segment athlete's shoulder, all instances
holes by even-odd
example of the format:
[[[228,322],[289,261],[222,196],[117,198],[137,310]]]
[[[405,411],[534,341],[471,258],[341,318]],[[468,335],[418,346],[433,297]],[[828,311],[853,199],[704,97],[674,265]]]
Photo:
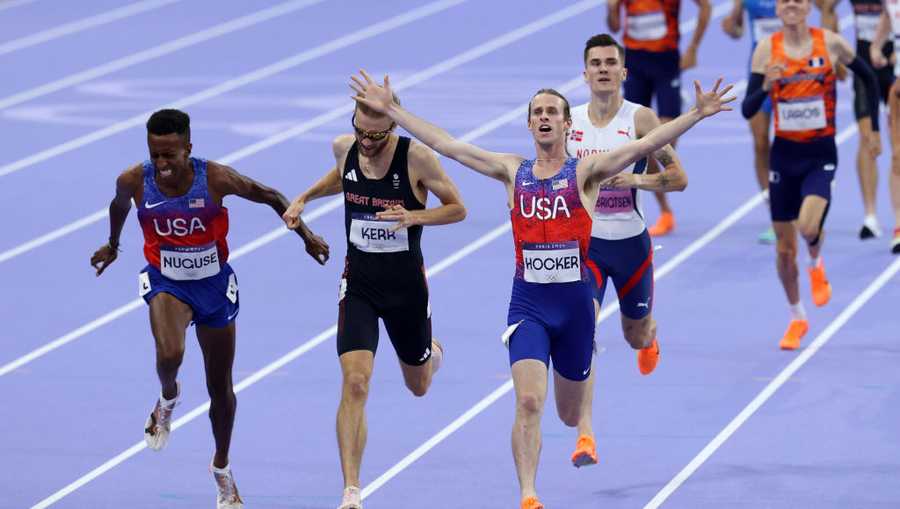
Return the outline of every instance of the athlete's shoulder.
[[[638,138],[642,137],[661,124],[658,116],[655,111],[650,108],[640,105],[635,105],[633,116],[636,134]]]
[[[416,140],[411,139],[409,144],[408,153],[408,161],[413,164],[437,161],[437,158],[434,152],[431,148]]]
[[[117,187],[128,189],[136,189],[141,183],[143,179],[144,169],[144,163],[142,162],[133,165],[125,169],[117,178],[116,183]]]
[[[351,134],[342,134],[334,138],[332,145],[333,152],[336,159],[340,159],[346,155],[355,141],[355,136]]]

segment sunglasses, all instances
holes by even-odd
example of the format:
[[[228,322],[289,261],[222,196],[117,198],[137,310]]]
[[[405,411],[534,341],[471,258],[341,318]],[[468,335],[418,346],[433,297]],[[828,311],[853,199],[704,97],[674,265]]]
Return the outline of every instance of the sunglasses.
[[[355,112],[351,120],[351,124],[357,136],[363,139],[369,139],[373,141],[379,141],[390,135],[396,124],[392,122],[389,128],[381,131],[368,131],[357,127],[355,123]]]

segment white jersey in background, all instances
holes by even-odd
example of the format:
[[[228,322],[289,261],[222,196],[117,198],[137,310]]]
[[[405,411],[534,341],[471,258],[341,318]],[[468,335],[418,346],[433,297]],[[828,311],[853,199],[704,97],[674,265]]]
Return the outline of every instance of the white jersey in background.
[[[572,126],[567,139],[567,149],[570,156],[581,159],[593,153],[610,151],[636,138],[634,117],[641,105],[624,100],[621,107],[609,124],[604,127],[596,127],[590,122],[587,103],[572,109]],[[632,237],[641,234],[646,227],[639,201],[637,189],[600,189],[593,215],[592,237],[608,240],[618,240]],[[646,158],[622,170],[626,172],[643,173],[646,168]]]

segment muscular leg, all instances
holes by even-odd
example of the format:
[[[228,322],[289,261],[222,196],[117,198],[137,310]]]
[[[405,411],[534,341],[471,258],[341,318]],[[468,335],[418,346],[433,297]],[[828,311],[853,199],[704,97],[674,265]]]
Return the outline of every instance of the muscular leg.
[[[366,444],[367,432],[365,409],[374,362],[374,353],[367,350],[354,350],[339,356],[343,378],[341,399],[337,415],[337,433],[341,464],[345,487],[360,486],[359,475],[362,456]]]
[[[776,261],[777,272],[785,292],[789,304],[794,305],[800,301],[799,292],[798,269],[796,261],[797,250],[796,231],[793,222],[786,222],[776,221],[772,223],[776,234],[776,250],[777,254]]]
[[[876,213],[876,195],[878,179],[876,160],[872,155],[865,141],[872,131],[871,124],[871,119],[867,117],[863,117],[857,121],[859,132],[859,142],[857,154],[857,169],[863,200],[865,216],[874,216]]]
[[[521,497],[536,496],[535,481],[541,446],[540,424],[547,392],[547,367],[543,362],[533,359],[523,359],[512,364],[512,373],[516,396],[516,411],[511,440],[513,454],[521,491]]]
[[[232,370],[236,344],[236,327],[234,321],[224,327],[216,328],[201,325],[197,325],[197,337],[203,353],[207,387],[211,402],[209,413],[216,445],[216,452],[212,464],[219,469],[229,465],[229,451],[236,409],[236,398],[233,388]]]
[[[156,369],[161,384],[162,396],[169,401],[178,396],[176,380],[178,371],[183,360],[185,348],[185,331],[191,321],[193,313],[191,308],[171,294],[163,292],[152,297],[149,306],[151,328],[156,344]]]
[[[588,382],[593,375],[586,380],[582,381],[574,381],[561,376],[558,372],[554,371],[554,385],[557,411],[559,416],[563,423],[570,427],[576,427],[579,423],[585,399],[590,399],[590,395],[588,391],[590,382]]]

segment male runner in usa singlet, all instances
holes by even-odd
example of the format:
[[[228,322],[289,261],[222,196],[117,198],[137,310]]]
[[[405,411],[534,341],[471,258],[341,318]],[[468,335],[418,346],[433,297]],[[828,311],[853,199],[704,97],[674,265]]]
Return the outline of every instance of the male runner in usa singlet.
[[[493,153],[453,138],[447,132],[407,112],[393,101],[388,78],[379,86],[364,71],[361,78],[352,77],[357,102],[384,114],[434,150],[504,184],[513,230],[516,264],[504,342],[507,342],[516,397],[516,415],[512,433],[512,448],[519,481],[522,509],[543,509],[534,486],[541,444],[540,425],[548,383],[547,370],[552,359],[557,410],[562,421],[569,426],[577,426],[586,395],[593,351],[594,315],[591,278],[597,278],[596,268],[588,258],[593,210],[601,182],[669,143],[703,118],[728,109],[725,105],[735,98],[722,99],[731,87],[718,91],[719,81],[710,93],[703,93],[695,82],[697,105],[689,112],[647,134],[609,152],[593,154],[579,161],[567,156],[565,142],[572,121],[567,100],[554,89],[542,89],[535,94],[528,106],[528,127],[533,136],[538,157],[529,159],[513,154]]]
[[[268,205],[281,216],[289,204],[282,194],[251,179],[222,164],[191,156],[190,118],[180,110],[167,109],[155,112],[147,122],[149,159],[124,171],[117,179],[115,196],[110,205],[110,233],[108,241],[95,252],[90,261],[98,276],[117,258],[120,235],[133,200],[137,205],[138,217],[145,240],[143,251],[148,264],[139,275],[139,293],[149,305],[150,323],[156,346],[156,367],[161,386],[161,394],[145,424],[144,437],[149,448],[159,450],[166,446],[169,437],[172,413],[180,394],[180,386],[176,380],[185,350],[185,330],[193,322],[203,354],[210,405],[209,411],[216,448],[210,468],[217,483],[217,509],[238,509],[244,507],[229,466],[229,450],[236,407],[232,381],[232,368],[236,344],[235,321],[239,308],[238,280],[228,263],[228,211],[223,205],[223,198],[232,195]],[[296,230],[305,243],[307,252],[322,265],[327,261],[328,245],[303,225]]]

